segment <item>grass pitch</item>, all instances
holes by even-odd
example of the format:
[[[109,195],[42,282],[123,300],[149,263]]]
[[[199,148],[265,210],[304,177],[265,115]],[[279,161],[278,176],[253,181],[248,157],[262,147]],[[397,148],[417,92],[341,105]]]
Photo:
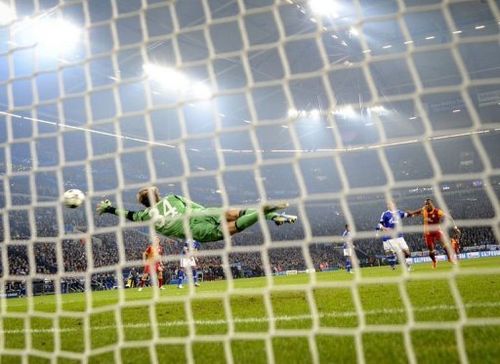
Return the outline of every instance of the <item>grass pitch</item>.
[[[367,363],[407,363],[412,356],[419,363],[457,363],[465,353],[470,363],[500,363],[500,257],[461,261],[459,268],[453,270],[448,263],[441,263],[435,272],[428,264],[415,265],[410,275],[384,267],[362,269],[359,275],[350,275],[343,271],[278,277],[234,280],[231,284],[225,281],[206,282],[199,288],[185,287],[182,291],[171,285],[162,291],[149,288],[140,293],[136,289],[5,300],[1,300],[0,353],[1,363],[145,363],[156,360],[161,363],[177,363],[193,360],[197,363],[225,363],[229,357],[235,363],[267,363],[271,355],[276,363],[355,363],[362,355]]]

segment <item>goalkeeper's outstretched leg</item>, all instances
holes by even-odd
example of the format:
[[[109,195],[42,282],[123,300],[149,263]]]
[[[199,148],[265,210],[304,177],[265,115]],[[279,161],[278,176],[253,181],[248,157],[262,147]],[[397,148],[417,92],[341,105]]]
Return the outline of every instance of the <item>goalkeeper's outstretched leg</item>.
[[[259,214],[258,210],[254,209],[243,209],[245,210],[232,209],[231,220],[226,217],[228,224],[228,228],[231,235],[244,230],[257,222]],[[298,217],[294,215],[287,215],[283,213],[277,213],[276,211],[282,210],[289,206],[287,202],[274,205],[265,205],[263,208],[263,212],[267,220],[273,221],[277,225],[282,225],[286,223],[295,223]],[[237,215],[237,218],[233,218]]]

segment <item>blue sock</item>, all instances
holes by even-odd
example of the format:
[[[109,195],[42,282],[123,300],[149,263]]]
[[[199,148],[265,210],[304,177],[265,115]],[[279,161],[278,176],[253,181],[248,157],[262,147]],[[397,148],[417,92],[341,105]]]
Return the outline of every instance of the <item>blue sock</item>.
[[[393,267],[394,269],[396,262],[396,257],[393,255],[389,255],[387,259],[392,269]]]
[[[184,277],[185,275],[183,270],[179,268],[177,276],[178,280],[178,284],[182,284],[184,279]]]
[[[199,282],[198,281],[197,273],[196,269],[192,269],[193,281],[195,283]]]
[[[347,272],[350,272],[352,268],[351,262],[349,258],[347,258],[346,261],[346,268]]]

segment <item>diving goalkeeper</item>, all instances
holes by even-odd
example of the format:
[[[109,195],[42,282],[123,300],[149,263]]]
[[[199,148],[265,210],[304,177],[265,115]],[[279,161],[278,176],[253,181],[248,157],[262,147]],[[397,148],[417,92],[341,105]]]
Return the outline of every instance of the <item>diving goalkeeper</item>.
[[[258,210],[254,209],[236,209],[208,208],[177,195],[170,194],[162,198],[156,186],[141,188],[137,194],[137,201],[146,207],[143,211],[130,211],[113,207],[109,200],[101,201],[97,206],[96,211],[100,214],[107,213],[125,217],[131,221],[146,221],[151,220],[154,224],[156,232],[168,237],[183,239],[187,237],[184,227],[183,215],[189,214],[188,221],[192,239],[202,242],[218,241],[224,238],[221,220],[222,216],[226,219],[229,232],[232,235],[242,231],[256,223],[259,215]],[[275,212],[288,207],[287,203],[272,205],[264,205],[263,210],[265,218],[275,222],[278,226],[287,223],[295,223],[297,216]]]

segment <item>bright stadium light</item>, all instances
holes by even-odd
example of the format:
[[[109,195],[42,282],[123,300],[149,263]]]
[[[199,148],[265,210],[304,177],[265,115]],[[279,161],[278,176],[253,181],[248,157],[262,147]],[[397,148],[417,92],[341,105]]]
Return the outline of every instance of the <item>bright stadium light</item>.
[[[352,118],[356,116],[356,112],[353,107],[354,106],[349,105],[348,106],[342,107],[339,108],[333,111],[334,114],[344,118]]]
[[[80,40],[82,32],[80,28],[69,22],[61,19],[45,17],[31,19],[27,18],[20,22],[15,24],[13,28],[13,35],[15,43],[22,46],[28,46],[35,45],[42,50],[41,54],[45,53],[55,55],[65,54],[73,50]]]
[[[309,3],[310,8],[313,13],[319,15],[335,17],[338,17],[339,6],[336,0],[310,0]]]
[[[14,10],[9,6],[6,3],[0,2],[0,26],[6,25],[8,24],[16,18]]]
[[[288,110],[288,117],[291,118],[297,118],[299,115],[299,111],[293,108],[292,108]]]
[[[207,100],[213,96],[213,92],[210,87],[203,82],[192,80],[183,73],[173,68],[158,65],[150,63],[143,64],[144,73],[153,81],[160,84],[165,89],[177,92],[184,96],[189,96],[196,99]]]
[[[382,115],[386,115],[389,114],[389,110],[385,108],[385,107],[381,105],[376,105],[378,106],[373,106],[368,108],[368,110],[370,113],[372,112],[382,116]]]
[[[206,100],[211,98],[213,94],[211,90],[208,86],[201,82],[199,82],[192,85],[192,92],[193,94],[196,98]]]
[[[64,51],[71,50],[78,42],[83,31],[78,27],[71,23],[62,19],[53,19],[45,18],[36,22],[34,28],[36,38],[39,45],[48,50],[57,51]]]
[[[313,109],[309,112],[309,116],[313,119],[319,119],[320,115],[320,110],[316,109]]]
[[[354,27],[350,27],[349,32],[349,36],[352,37],[358,37],[359,35],[359,31]]]
[[[166,88],[175,90],[182,91],[186,90],[189,86],[189,80],[185,75],[178,71],[174,69],[153,64],[149,63],[143,65],[143,69],[145,73],[148,77],[154,81],[159,83]]]

